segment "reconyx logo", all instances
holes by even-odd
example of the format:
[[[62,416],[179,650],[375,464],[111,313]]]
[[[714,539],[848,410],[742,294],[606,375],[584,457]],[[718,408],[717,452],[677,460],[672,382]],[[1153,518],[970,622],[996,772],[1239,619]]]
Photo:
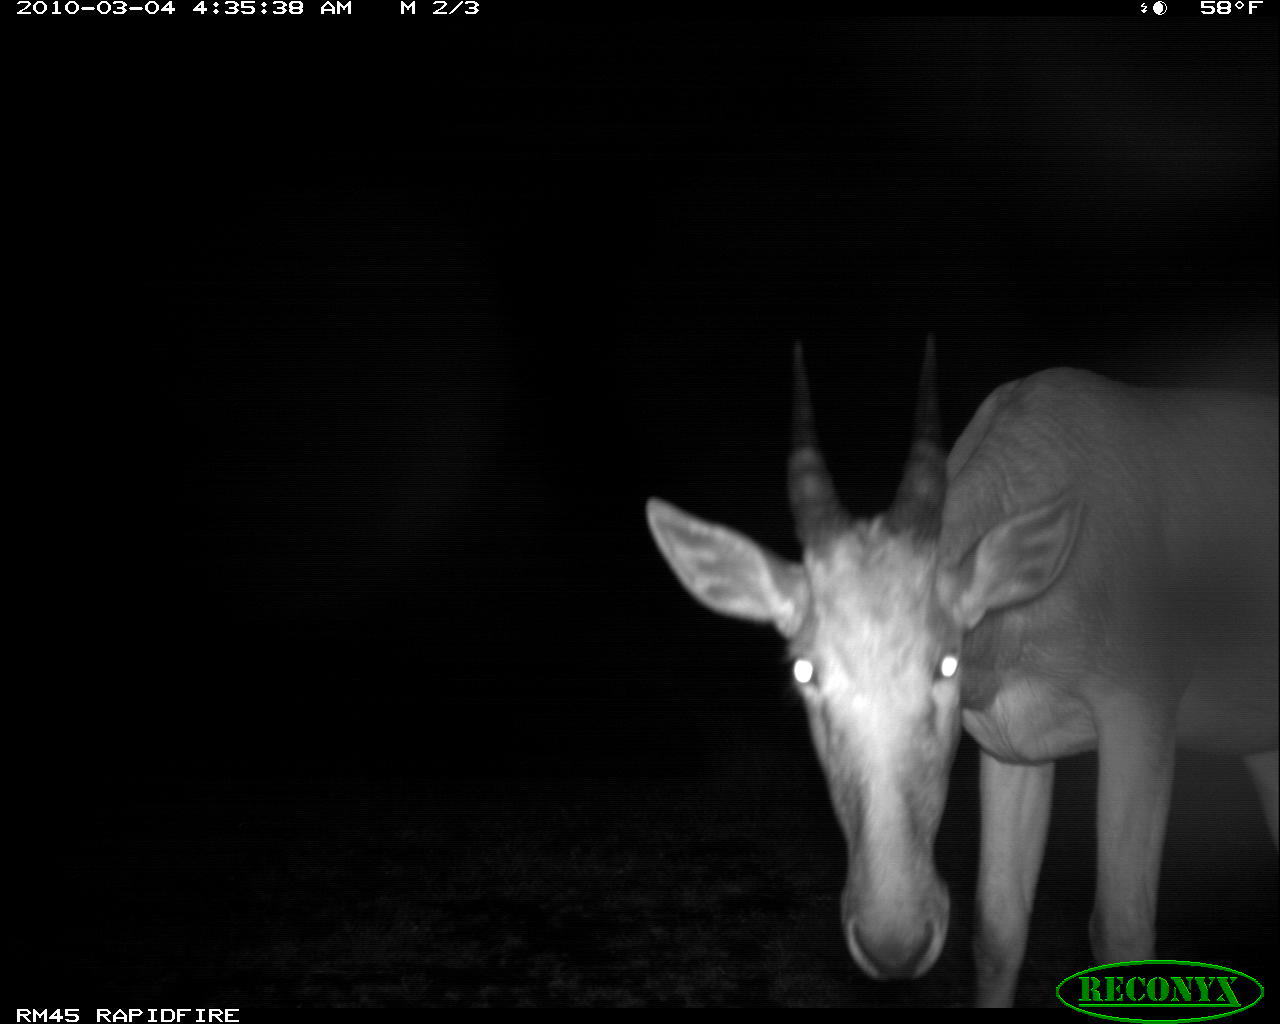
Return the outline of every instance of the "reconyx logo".
[[[1262,998],[1263,989],[1257,981],[1245,974],[1216,965],[1185,961],[1149,960],[1096,966],[1067,977],[1057,987],[1057,996],[1063,1004],[1084,1014],[1115,1021],[1206,1021],[1235,1014],[1254,1006]]]

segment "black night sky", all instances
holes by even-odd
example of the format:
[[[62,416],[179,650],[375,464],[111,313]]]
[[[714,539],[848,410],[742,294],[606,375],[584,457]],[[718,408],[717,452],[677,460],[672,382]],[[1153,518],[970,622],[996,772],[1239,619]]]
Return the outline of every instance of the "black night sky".
[[[1276,391],[1276,22],[1132,19],[899,21],[457,25],[391,43],[384,59],[292,54],[226,37],[236,59],[191,69],[177,47],[155,57],[163,107],[144,103],[148,73],[118,61],[131,101],[91,115],[44,97],[14,126],[30,174],[18,225],[37,272],[27,295],[51,367],[42,400],[55,442],[43,458],[61,502],[47,542],[49,646],[10,685],[30,708],[13,718],[33,865],[19,974],[29,1005],[268,1006],[964,1004],[968,998],[975,808],[972,743],[962,744],[937,859],[957,904],[943,961],[917,987],[866,982],[843,950],[836,917],[844,854],[777,635],[707,614],[676,584],[645,529],[644,499],[656,494],[795,557],[784,487],[792,341],[803,340],[829,464],[856,514],[883,510],[905,457],[923,337],[936,333],[945,434],[952,441],[993,386],[1053,365],[1081,366],[1130,382],[1205,382]],[[1228,964],[1264,980],[1275,943],[1275,861],[1254,796],[1236,763],[1193,763],[1179,778],[1161,905],[1167,955]],[[1065,768],[1022,1000],[1048,1006],[1057,980],[1091,964],[1084,932],[1093,882],[1089,758]]]

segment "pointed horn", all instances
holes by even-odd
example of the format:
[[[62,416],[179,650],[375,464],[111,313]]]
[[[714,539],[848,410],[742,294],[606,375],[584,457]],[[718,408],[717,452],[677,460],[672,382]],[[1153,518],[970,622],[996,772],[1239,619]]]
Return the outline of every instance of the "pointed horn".
[[[941,511],[946,493],[946,459],[939,446],[940,420],[936,392],[936,363],[934,335],[928,334],[917,399],[913,442],[900,486],[886,518],[890,528],[896,532],[911,532],[927,539],[937,536],[941,528]]]
[[[792,447],[788,468],[789,495],[798,538],[804,547],[816,546],[847,526],[850,518],[841,505],[818,445],[815,422],[801,345],[797,340],[794,350],[794,382]]]

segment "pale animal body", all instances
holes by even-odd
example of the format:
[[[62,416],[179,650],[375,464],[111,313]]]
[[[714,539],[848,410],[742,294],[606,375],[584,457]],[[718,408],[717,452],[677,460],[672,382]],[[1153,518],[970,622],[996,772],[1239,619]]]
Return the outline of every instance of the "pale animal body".
[[[1177,744],[1246,758],[1274,841],[1277,833],[1277,409],[1273,398],[1192,390],[1132,388],[1081,370],[1055,369],[1004,385],[986,399],[945,460],[939,452],[930,342],[918,408],[916,436],[897,498],[884,516],[856,522],[840,506],[817,445],[807,387],[797,350],[795,434],[788,481],[804,560],[790,563],[741,535],[651,498],[647,518],[658,548],[692,596],[721,614],[775,624],[813,678],[797,683],[849,852],[842,911],[847,946],[858,965],[873,978],[917,978],[934,965],[948,930],[949,896],[933,865],[933,847],[961,725],[980,746],[981,844],[975,943],[978,1004],[1012,1003],[1046,837],[1055,758],[1097,749],[1097,883],[1089,933],[1098,964],[1153,956],[1158,878]]]

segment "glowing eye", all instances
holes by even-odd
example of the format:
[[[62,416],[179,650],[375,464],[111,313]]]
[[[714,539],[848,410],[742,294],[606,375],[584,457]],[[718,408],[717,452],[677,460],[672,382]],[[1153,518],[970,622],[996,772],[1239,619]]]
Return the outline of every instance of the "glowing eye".
[[[803,684],[808,683],[812,680],[814,673],[814,667],[812,663],[805,659],[797,659],[793,664],[793,675],[796,681]]]
[[[939,661],[938,672],[939,677],[944,678],[950,678],[954,676],[958,670],[958,658],[952,655],[946,655]]]

